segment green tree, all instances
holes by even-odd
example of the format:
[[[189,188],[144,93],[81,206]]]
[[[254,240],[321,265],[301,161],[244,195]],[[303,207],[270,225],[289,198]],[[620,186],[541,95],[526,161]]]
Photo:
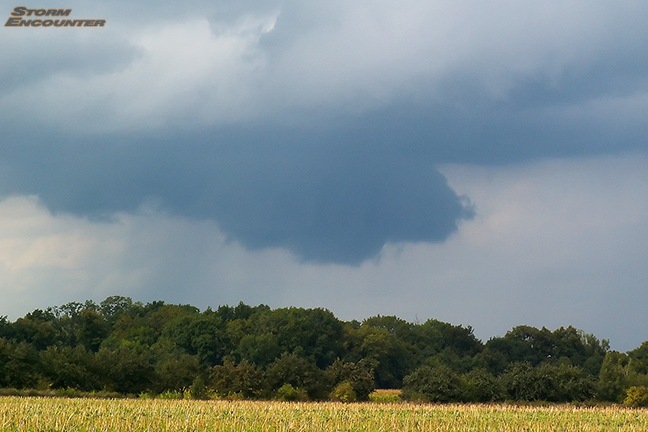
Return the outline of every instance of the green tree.
[[[194,379],[189,389],[190,395],[192,399],[201,400],[208,399],[207,387],[203,378],[202,375],[197,375]]]
[[[569,326],[565,328],[561,327],[553,332],[558,359],[568,358],[570,364],[577,367],[581,367],[585,373],[593,377],[598,376],[605,354],[609,348],[609,342],[605,340],[599,340],[595,336]]]
[[[250,306],[241,302],[236,306],[234,307],[226,305],[220,306],[215,313],[225,322],[237,320],[247,320],[256,314],[266,312],[271,310],[269,306],[266,305]]]
[[[535,367],[528,363],[516,363],[510,366],[501,378],[508,392],[509,397],[514,400],[531,401],[569,402],[589,400],[595,395],[595,381],[580,368],[570,365],[566,360],[558,364],[547,362]]]
[[[629,372],[629,356],[615,351],[611,351],[606,354],[600,371],[598,383],[598,398],[604,401],[621,402],[622,399],[628,386],[627,379]]]
[[[528,362],[512,363],[501,377],[502,382],[510,399],[518,401],[534,401],[546,399],[546,395],[550,393],[550,383],[548,378],[541,375],[538,369]]]
[[[308,401],[308,394],[302,389],[293,387],[291,384],[283,384],[278,390],[277,388],[275,399],[282,401]]]
[[[423,324],[415,328],[417,338],[417,342],[425,358],[435,355],[446,349],[451,351],[459,357],[473,356],[482,350],[482,343],[474,336],[472,326],[465,327],[442,322],[434,319],[430,319]]]
[[[364,324],[355,332],[356,348],[358,354],[355,358],[362,359],[370,365],[374,371],[377,386],[381,388],[397,388],[401,387],[404,376],[412,370],[414,365],[414,356],[409,347],[394,334],[385,328],[369,326]]]
[[[218,365],[213,367],[210,374],[210,388],[222,397],[230,397],[236,395],[247,398],[255,398],[259,397],[264,393],[266,386],[262,371],[255,365],[245,361],[242,362],[237,365],[227,359],[222,365]]]
[[[311,360],[320,368],[325,368],[332,364],[342,353],[342,346],[343,330],[342,323],[329,311],[324,309],[282,308],[253,315],[250,319],[254,334],[270,333],[275,335],[277,344],[281,353],[293,353]]]
[[[23,388],[32,388],[36,386],[42,375],[42,365],[40,364],[38,352],[31,345],[23,343],[14,344],[14,350],[12,354],[12,358],[8,365],[11,371],[13,378],[13,382],[12,387]]]
[[[12,325],[9,321],[6,316],[0,316],[0,339],[10,339],[14,338],[14,331],[12,327]]]
[[[12,326],[15,339],[19,342],[25,342],[31,344],[36,350],[43,350],[48,347],[57,343],[56,321],[54,315],[50,312],[37,309],[21,318],[17,319]]]
[[[114,349],[126,342],[136,345],[149,347],[155,344],[162,334],[164,327],[168,324],[181,317],[191,315],[198,315],[199,312],[197,308],[187,305],[167,305],[162,302],[152,302],[143,306],[140,304],[134,304],[131,308],[128,313],[121,313],[112,327],[112,331],[109,337],[102,343],[102,347],[110,348]]]
[[[122,314],[130,314],[132,315],[137,314],[142,307],[141,303],[134,303],[130,297],[118,296],[109,296],[99,304],[99,311],[104,317],[111,327],[115,324]]]
[[[126,394],[138,394],[150,390],[153,385],[154,372],[153,361],[150,355],[148,348],[130,343],[125,343],[114,349],[105,348],[101,348],[96,355],[97,367],[100,372],[100,376],[102,387],[111,390]]]
[[[539,329],[529,326],[516,326],[502,338],[494,338],[488,341],[486,345],[492,350],[501,352],[505,356],[507,364],[518,363],[528,363],[532,366],[536,366],[544,362],[558,360],[559,356],[555,338],[551,331],[545,328]]]
[[[632,386],[627,390],[627,394],[623,402],[624,405],[635,408],[642,407],[648,407],[648,387],[644,386]]]
[[[345,402],[354,402],[358,401],[358,397],[355,391],[352,383],[348,381],[344,381],[335,386],[330,396],[332,400],[336,401]]]
[[[345,387],[350,386],[353,391],[355,400],[365,401],[369,399],[369,394],[376,388],[373,370],[369,362],[362,360],[356,363],[350,362],[344,362],[338,359],[324,372],[330,386],[336,387],[345,382]]]
[[[644,341],[641,346],[633,350],[627,352],[628,356],[633,360],[633,367],[636,372],[642,374],[648,374],[648,341]]]
[[[538,378],[545,381],[546,394],[541,395],[543,400],[554,402],[571,402],[584,401],[593,398],[596,392],[596,385],[594,379],[584,372],[582,368],[574,366],[565,361],[558,364],[545,363],[537,367]]]
[[[45,377],[53,388],[70,388],[87,391],[102,389],[96,373],[97,365],[96,367],[94,355],[80,345],[74,348],[70,347],[50,347],[41,354],[41,362]]]
[[[104,339],[108,336],[110,330],[108,323],[102,315],[93,309],[86,308],[81,311],[79,318],[78,341],[82,345],[88,350],[94,352],[98,351],[99,348]]]
[[[377,316],[371,317],[363,321],[362,325],[374,328],[380,328],[385,330],[399,339],[407,343],[412,344],[417,343],[417,336],[415,331],[416,326],[402,319],[395,316],[383,316],[379,315]]]
[[[422,400],[432,402],[451,402],[460,401],[464,399],[462,392],[462,383],[458,374],[447,366],[442,365],[433,367],[425,365],[418,368],[413,372],[405,377],[403,385],[403,398],[411,400]]]
[[[282,353],[282,349],[279,345],[277,338],[274,333],[263,333],[259,334],[250,334],[243,336],[234,351],[239,359],[253,363],[260,367],[264,367],[276,360]]]
[[[198,357],[185,354],[181,354],[173,356],[168,356],[159,360],[154,367],[154,377],[151,383],[151,387],[155,392],[160,393],[167,391],[181,391],[190,387],[194,381],[196,377],[202,375],[202,370]]]
[[[266,373],[267,381],[271,389],[276,391],[280,387],[285,384],[289,384],[296,388],[302,389],[306,391],[310,399],[317,400],[325,399],[330,391],[330,387],[327,384],[324,373],[313,362],[295,354],[284,354],[267,368]]]
[[[221,363],[223,357],[226,353],[227,346],[224,340],[225,335],[224,326],[220,318],[214,314],[200,314],[192,311],[188,311],[167,322],[163,327],[161,337],[167,339],[190,355],[195,355],[205,367],[210,367],[215,365]]]
[[[32,345],[25,342],[16,342],[0,339],[0,387],[26,388],[35,387],[41,377],[42,368],[39,359],[38,353]]]
[[[481,368],[476,368],[467,373],[462,376],[463,390],[462,392],[465,400],[472,402],[485,402],[500,401],[505,399],[505,390],[500,380],[485,369]]]

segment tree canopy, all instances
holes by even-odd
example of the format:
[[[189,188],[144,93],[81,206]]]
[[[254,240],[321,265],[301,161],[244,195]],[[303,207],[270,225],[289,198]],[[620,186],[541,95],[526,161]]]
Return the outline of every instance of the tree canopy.
[[[109,391],[132,394],[205,389],[221,397],[360,400],[367,399],[373,388],[402,388],[405,397],[436,402],[517,400],[580,401],[593,399],[621,402],[629,389],[648,385],[648,341],[628,353],[611,352],[608,342],[570,326],[552,330],[522,325],[484,343],[475,337],[470,326],[455,325],[431,319],[421,323],[411,323],[394,316],[374,316],[361,321],[342,322],[326,309],[293,307],[273,309],[265,305],[251,306],[243,303],[201,311],[194,306],[169,304],[159,301],[144,304],[126,297],[112,296],[97,304],[91,301],[70,303],[32,312],[12,322],[0,317],[0,387],[21,389],[30,388],[76,389],[86,391]]]

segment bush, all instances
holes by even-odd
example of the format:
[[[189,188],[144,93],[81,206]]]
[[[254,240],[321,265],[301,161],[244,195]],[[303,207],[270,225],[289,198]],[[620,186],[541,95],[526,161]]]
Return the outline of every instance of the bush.
[[[348,382],[352,387],[358,401],[365,401],[369,399],[369,395],[375,388],[374,372],[369,362],[362,360],[356,363],[348,362],[344,362],[338,359],[324,372],[331,387],[334,388],[338,385],[344,382]]]
[[[499,401],[504,399],[505,390],[501,382],[489,372],[484,369],[475,369],[462,376],[463,382],[463,391],[465,401],[476,402],[484,402]]]
[[[583,401],[590,399],[595,395],[595,383],[581,368],[566,364],[559,364],[543,363],[537,366],[533,366],[529,363],[515,363],[508,368],[501,378],[508,392],[509,397],[513,400],[522,401],[576,402]]]
[[[510,399],[516,401],[536,401],[547,400],[546,396],[549,392],[550,380],[546,377],[541,375],[538,369],[528,362],[513,363],[507,368],[505,373],[501,376],[501,380],[507,392]]]
[[[304,401],[308,400],[308,394],[303,390],[299,388],[294,387],[288,383],[281,386],[277,391],[276,399],[283,401]]]
[[[210,387],[216,395],[230,399],[238,395],[243,398],[256,398],[260,396],[264,388],[264,381],[262,372],[254,365],[244,361],[235,366],[231,361],[226,361],[223,365],[215,366],[211,372]]]
[[[172,400],[179,399],[183,399],[184,396],[182,392],[178,391],[173,391],[169,390],[162,393],[157,396],[161,399],[168,399]]]
[[[207,388],[204,380],[199,374],[194,380],[189,390],[191,399],[208,399],[207,392]]]
[[[327,385],[323,371],[318,368],[312,361],[294,354],[285,354],[268,366],[266,373],[267,381],[271,389],[278,389],[285,384],[289,384],[295,388],[301,389],[307,392],[309,400],[324,400],[328,395],[331,389]]]
[[[348,381],[344,381],[336,386],[334,390],[331,393],[330,398],[335,401],[344,402],[356,402],[358,399],[356,392],[354,390],[352,383]]]
[[[631,386],[627,391],[626,397],[624,401],[624,405],[630,407],[648,407],[648,387],[644,386]]]
[[[539,367],[540,374],[549,377],[551,383],[549,392],[546,399],[553,402],[573,402],[589,400],[594,397],[596,384],[593,379],[584,372],[581,368],[564,363],[559,365],[544,364]]]
[[[409,400],[414,400],[434,402],[452,402],[461,401],[463,398],[460,379],[456,372],[444,365],[434,367],[428,366],[422,366],[404,378],[403,397]]]

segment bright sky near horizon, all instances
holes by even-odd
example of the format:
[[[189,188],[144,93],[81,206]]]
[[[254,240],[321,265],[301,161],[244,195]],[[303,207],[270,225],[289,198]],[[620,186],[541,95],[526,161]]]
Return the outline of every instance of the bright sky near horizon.
[[[57,3],[38,1],[26,7],[72,9],[70,16],[51,19],[104,19],[104,27],[1,27],[0,35],[0,314],[14,319],[34,309],[115,295],[208,307],[239,303],[328,308],[341,319],[362,319],[379,314],[423,321],[430,318],[471,326],[484,341],[522,323],[551,329],[571,325],[610,341],[613,348],[626,352],[648,339],[648,125],[648,2],[567,1],[559,2],[501,1],[260,1],[110,2],[66,0]],[[6,23],[17,5],[3,1],[0,13]]]

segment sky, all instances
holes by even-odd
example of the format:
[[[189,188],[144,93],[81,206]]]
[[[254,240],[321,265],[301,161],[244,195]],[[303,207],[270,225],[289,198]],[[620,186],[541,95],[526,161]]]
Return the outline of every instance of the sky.
[[[416,323],[432,318],[472,327],[483,342],[521,324],[552,329],[571,325],[609,341],[613,349],[628,351],[648,339],[648,161],[648,35],[646,2],[565,1],[561,2],[492,1],[252,1],[188,0],[184,2],[65,0],[55,3],[40,0],[28,8],[72,8],[70,19],[105,19],[105,27],[58,28],[0,27],[0,314],[13,320],[35,309],[116,295],[206,307],[240,303],[327,308],[344,321],[391,314]],[[16,5],[2,0],[5,23]]]

